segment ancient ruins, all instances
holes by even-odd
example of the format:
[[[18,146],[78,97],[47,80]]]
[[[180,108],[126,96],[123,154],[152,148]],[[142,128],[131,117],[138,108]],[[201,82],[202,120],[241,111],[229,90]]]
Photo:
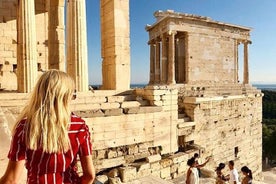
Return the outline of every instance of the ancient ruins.
[[[179,13],[169,10],[155,12],[156,22],[145,27],[149,34],[150,59],[149,57],[150,73],[149,84],[143,89],[130,89],[130,47],[129,0],[100,0],[101,18],[101,36],[102,72],[103,78],[101,90],[88,91],[88,73],[85,1],[81,0],[11,0],[0,0],[0,132],[0,147],[8,150],[12,127],[18,114],[24,105],[39,75],[44,71],[53,68],[66,71],[75,79],[79,97],[71,103],[73,111],[85,119],[90,128],[94,150],[93,157],[97,171],[98,179],[106,183],[128,182],[145,176],[152,175],[169,180],[185,174],[187,169],[186,161],[197,151],[203,160],[212,155],[211,160],[202,172],[211,176],[217,163],[234,160],[237,168],[246,165],[253,169],[255,179],[262,180],[262,92],[249,85],[248,58],[248,47],[250,43],[250,28],[215,21],[208,17]],[[1,153],[1,167],[6,157],[6,153]],[[243,76],[239,76],[240,65],[242,66]],[[67,19],[66,24],[64,20],[66,7]],[[243,55],[242,61],[238,55]]]

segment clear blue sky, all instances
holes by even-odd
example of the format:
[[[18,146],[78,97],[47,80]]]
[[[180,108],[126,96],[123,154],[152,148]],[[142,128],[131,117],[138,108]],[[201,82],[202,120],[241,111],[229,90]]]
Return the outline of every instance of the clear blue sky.
[[[149,48],[147,44],[148,38],[148,34],[145,30],[145,24],[154,24],[155,20],[153,13],[158,10],[172,10],[179,12],[187,13],[210,17],[215,20],[238,25],[246,26],[252,28],[251,37],[252,43],[249,47],[249,74],[251,83],[276,83],[276,12],[276,0],[190,0],[130,0],[130,25],[131,59],[131,83],[135,84],[144,83],[148,83],[149,73]],[[86,0],[87,16],[87,30],[88,48],[89,70],[89,80],[90,84],[102,84],[101,72],[100,27],[100,12],[99,0]]]

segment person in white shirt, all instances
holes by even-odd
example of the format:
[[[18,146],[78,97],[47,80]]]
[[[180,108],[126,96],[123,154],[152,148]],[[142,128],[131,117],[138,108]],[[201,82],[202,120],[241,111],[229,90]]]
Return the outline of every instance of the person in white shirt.
[[[230,160],[228,164],[230,171],[230,172],[228,176],[229,182],[229,184],[237,184],[241,183],[239,181],[239,177],[238,172],[234,167],[234,162],[232,159],[231,162]]]

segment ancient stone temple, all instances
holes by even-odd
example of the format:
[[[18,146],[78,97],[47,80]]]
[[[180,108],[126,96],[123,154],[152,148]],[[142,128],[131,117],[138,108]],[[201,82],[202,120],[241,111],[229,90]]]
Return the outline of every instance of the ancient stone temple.
[[[248,46],[250,42],[250,28],[215,21],[211,18],[175,12],[171,10],[155,12],[156,22],[146,27],[149,34],[150,59],[149,57],[150,75],[149,83],[145,88],[130,89],[130,71],[129,0],[101,0],[100,6],[101,14],[101,45],[103,82],[100,90],[88,91],[86,24],[85,0],[21,0],[0,0],[0,82],[1,86],[0,99],[0,145],[6,153],[0,152],[0,165],[5,167],[12,127],[38,77],[43,71],[54,68],[66,71],[75,79],[79,97],[70,104],[73,111],[85,119],[90,128],[93,147],[93,158],[97,173],[97,179],[103,183],[113,183],[126,182],[151,175],[168,180],[185,175],[188,167],[185,162],[195,153],[199,153],[202,159],[212,155],[211,161],[204,168],[203,173],[212,177],[216,164],[234,159],[237,168],[246,165],[253,169],[255,180],[261,180],[262,164],[262,92],[249,85],[248,60]],[[64,10],[66,6],[67,22],[64,21]],[[240,65],[244,75],[239,76]],[[243,55],[242,60],[238,55]]]
[[[198,16],[178,13],[169,10],[166,12],[159,11],[154,14],[157,20],[155,24],[146,28],[149,33],[150,57],[150,84],[208,84],[236,84],[239,82],[238,73],[238,68],[239,62],[243,62],[244,70],[243,83],[247,85],[249,81],[248,72],[248,44],[250,44],[250,28],[214,21],[207,17]],[[244,47],[244,60],[238,62],[238,47],[241,43]]]
[[[21,1],[13,0],[8,1],[2,0],[0,2],[0,32],[1,30],[0,39],[2,39],[0,46],[0,86],[1,90],[9,90],[21,92],[30,92],[36,81],[40,73],[48,69],[57,69],[66,71],[76,80],[76,87],[78,91],[88,91],[88,73],[86,19],[86,9],[84,0],[68,0],[65,4],[65,0],[25,0]],[[129,14],[128,1],[119,1],[101,0],[101,19],[103,71],[103,89],[129,89],[130,83],[130,52],[129,29]],[[65,25],[64,17],[68,17]],[[119,74],[124,72],[124,76]],[[67,11],[65,16],[65,7]],[[65,48],[67,53],[65,56]]]

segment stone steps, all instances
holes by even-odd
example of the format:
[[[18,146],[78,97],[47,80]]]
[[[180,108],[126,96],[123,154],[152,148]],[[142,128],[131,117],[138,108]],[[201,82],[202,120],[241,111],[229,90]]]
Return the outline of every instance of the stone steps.
[[[182,120],[178,120],[178,124],[177,127],[178,129],[187,128],[191,128],[196,125],[196,123],[192,121],[188,122],[182,122]]]
[[[178,127],[178,136],[182,136],[187,135],[192,133],[195,127],[196,123],[193,121],[190,120],[192,119],[185,114],[181,113],[179,113],[178,116],[177,129]]]

